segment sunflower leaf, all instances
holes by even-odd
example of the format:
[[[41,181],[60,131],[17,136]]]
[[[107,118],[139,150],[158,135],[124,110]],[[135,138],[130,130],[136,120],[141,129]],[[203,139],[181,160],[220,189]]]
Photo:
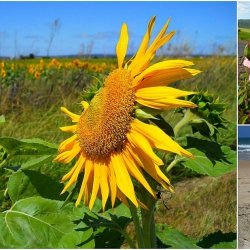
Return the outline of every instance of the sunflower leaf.
[[[26,198],[32,196],[40,196],[46,198],[57,200],[64,200],[68,193],[61,195],[60,194],[63,188],[63,184],[60,183],[50,177],[43,174],[37,171],[29,170],[20,170],[11,175],[7,184],[8,189],[8,193],[13,203],[21,199]]]
[[[179,158],[184,166],[200,174],[212,176],[216,177],[235,170],[236,168],[236,152],[227,146],[223,146],[217,143],[206,140],[191,137],[187,137],[187,145],[188,151],[194,155],[195,159],[191,159],[183,157]]]
[[[25,168],[29,168],[43,164],[47,161],[51,160],[53,156],[57,153],[57,145],[36,138],[30,139],[24,139],[20,140],[8,137],[0,137],[0,145],[7,151],[8,157],[4,166],[5,167],[16,170],[21,167]]]
[[[180,249],[196,249],[200,248],[200,247],[196,245],[196,240],[188,237],[183,234],[176,229],[172,228],[165,224],[157,224],[156,227],[156,233],[157,237],[162,244],[164,245],[164,248],[168,247]]]
[[[75,216],[75,212],[79,213],[72,203],[62,208],[63,202],[59,201],[45,199],[40,197],[30,197],[17,202],[8,210],[0,214],[0,247],[3,248],[76,248],[77,246],[91,248],[89,247],[94,247],[94,242],[91,229],[84,224],[83,227],[80,223],[78,226],[72,222]]]
[[[238,246],[237,245],[236,239],[237,237],[236,233],[231,232],[227,233],[223,233],[220,231],[210,234],[197,243],[198,246],[208,249],[208,248],[213,249],[234,249]]]

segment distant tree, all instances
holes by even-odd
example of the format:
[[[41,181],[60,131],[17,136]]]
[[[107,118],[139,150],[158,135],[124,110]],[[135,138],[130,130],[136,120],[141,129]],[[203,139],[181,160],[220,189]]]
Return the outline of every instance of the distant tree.
[[[47,51],[47,55],[49,58],[50,49],[54,40],[55,37],[59,30],[61,26],[60,19],[58,18],[54,20],[50,25],[50,34],[48,44]]]

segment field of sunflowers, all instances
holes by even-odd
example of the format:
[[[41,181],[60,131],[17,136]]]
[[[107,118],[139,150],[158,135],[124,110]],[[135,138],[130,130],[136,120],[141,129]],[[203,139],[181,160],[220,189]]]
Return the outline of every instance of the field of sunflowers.
[[[0,236],[1,248],[9,247],[18,248],[42,247],[61,248],[121,248],[136,247],[135,228],[129,211],[125,205],[119,202],[115,208],[107,207],[104,213],[101,208],[101,202],[97,201],[91,213],[85,206],[75,208],[72,202],[77,199],[75,189],[60,195],[64,185],[60,181],[63,175],[67,173],[73,164],[63,164],[53,161],[57,153],[58,144],[69,137],[58,128],[68,124],[68,119],[60,110],[61,105],[78,114],[83,110],[82,99],[89,102],[102,86],[108,74],[117,67],[117,59],[109,58],[84,59],[54,58],[52,59],[6,60],[0,61],[0,219],[0,231],[4,233]],[[192,161],[170,155],[164,158],[164,168],[176,192],[172,193],[159,189],[155,216],[158,247],[187,248],[235,248],[236,240],[236,91],[236,57],[212,56],[189,58],[202,73],[195,77],[177,82],[170,86],[198,93],[189,98],[197,107],[195,113],[186,108],[178,108],[162,112],[155,123],[182,146],[191,151],[200,164],[194,164]],[[30,214],[29,208],[33,215],[37,214],[40,221],[21,218],[24,213]],[[25,226],[25,234],[21,232],[21,227],[15,226],[15,222]],[[142,118],[151,119],[149,113],[140,113]],[[166,59],[155,57],[155,63]],[[13,235],[7,233],[12,228]],[[7,224],[3,223],[8,217]],[[44,220],[46,224],[39,223]],[[50,228],[45,227],[50,223]],[[81,217],[84,210],[84,218]]]

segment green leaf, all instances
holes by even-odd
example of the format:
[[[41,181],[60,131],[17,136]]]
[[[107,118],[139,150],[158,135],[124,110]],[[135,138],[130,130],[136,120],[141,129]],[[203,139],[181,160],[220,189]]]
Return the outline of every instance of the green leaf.
[[[48,162],[52,162],[53,158],[53,156],[51,155],[43,155],[43,156],[29,160],[28,160],[21,165],[22,170],[23,169],[26,169],[37,166],[43,165],[43,164]]]
[[[182,162],[184,166],[200,174],[212,176],[216,177],[235,170],[236,168],[236,152],[230,149],[230,147],[220,145],[215,142],[199,139],[191,137],[187,137],[187,144],[188,151],[194,155],[195,159],[185,158],[186,157],[181,157]]]
[[[135,114],[136,118],[144,120],[145,119],[156,119],[152,114],[148,113],[147,112],[143,110],[138,108],[138,109],[135,110]]]
[[[93,245],[92,235],[89,230],[86,235],[82,235],[86,232],[80,230],[76,231],[77,226],[72,222],[72,218],[76,209],[71,203],[63,207],[62,206],[63,202],[45,199],[40,197],[32,197],[17,201],[10,209],[0,214],[0,247],[5,248],[75,248],[80,244],[82,248],[85,245],[84,240],[88,246]],[[90,230],[87,227],[85,229]]]
[[[220,231],[213,233],[205,237],[200,241],[196,244],[199,246],[203,248],[222,249],[235,249],[237,246],[236,237],[236,233],[231,232],[229,233],[223,233]]]
[[[5,123],[5,117],[2,115],[0,115],[0,125],[4,123]]]
[[[57,145],[55,144],[49,143],[40,139],[35,138],[31,139],[24,139],[20,140],[12,138],[6,137],[0,137],[0,144],[7,150],[8,156],[9,161],[6,162],[5,166],[11,168],[15,165],[15,169],[21,166],[23,168],[30,168],[36,166],[42,165],[46,162],[51,161],[52,157],[57,153]]]
[[[168,247],[180,249],[196,249],[201,248],[196,245],[196,240],[193,239],[186,236],[177,230],[168,226],[169,225],[163,224],[157,224],[156,227],[156,232],[157,238],[166,246],[164,247]]]
[[[120,248],[124,241],[124,236],[122,232],[131,220],[131,216],[130,211],[124,204],[120,204],[114,208],[109,209],[104,213],[102,215],[94,213],[86,213],[84,217],[83,222],[90,227],[95,229],[94,230],[96,248]]]
[[[41,196],[45,198],[53,199],[58,200],[65,200],[68,193],[61,195],[60,194],[64,186],[64,185],[55,180],[50,177],[43,174],[37,171],[27,170],[20,170],[15,173],[11,175],[7,184],[8,190],[9,195],[13,203],[21,199],[32,196]]]

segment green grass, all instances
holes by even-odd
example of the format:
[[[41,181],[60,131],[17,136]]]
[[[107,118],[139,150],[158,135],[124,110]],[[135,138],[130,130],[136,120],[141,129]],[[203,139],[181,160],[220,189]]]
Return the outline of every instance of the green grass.
[[[246,41],[248,41],[250,38],[250,29],[244,28],[238,28],[238,36],[239,40]]]

